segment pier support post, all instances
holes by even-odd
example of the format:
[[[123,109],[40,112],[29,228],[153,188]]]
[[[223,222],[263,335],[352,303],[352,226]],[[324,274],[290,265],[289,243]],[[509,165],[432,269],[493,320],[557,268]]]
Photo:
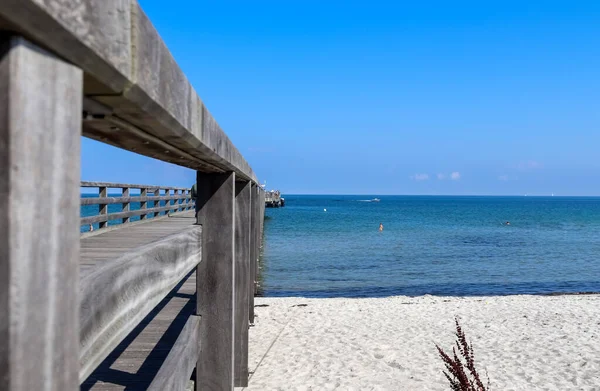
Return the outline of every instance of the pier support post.
[[[258,242],[258,226],[257,222],[258,215],[259,189],[257,184],[252,184],[252,189],[251,207],[251,220],[250,225],[251,233],[249,275],[249,279],[250,283],[248,288],[249,292],[249,320],[250,324],[254,324],[254,297],[255,291],[256,269],[256,264],[258,256],[258,250],[257,246]]]
[[[83,81],[82,71],[20,37],[0,34],[0,389],[15,391],[46,390],[79,390],[79,352],[78,283],[79,277],[80,151]]]
[[[258,289],[259,269],[259,265],[260,253],[263,242],[264,218],[266,205],[265,204],[265,191],[261,188],[259,188],[259,193],[258,197],[259,199],[257,205],[258,210],[257,211],[258,215],[257,222],[257,252],[255,268],[255,281],[256,281],[254,293],[258,293]]]
[[[196,206],[198,223],[202,225],[202,259],[197,268],[197,315],[201,316],[200,337],[200,352],[196,369],[196,391],[205,390],[234,390],[234,321],[235,275],[235,173],[231,172],[223,174],[209,174],[197,172],[197,195]]]
[[[235,348],[234,352],[235,364],[235,387],[246,387],[248,384],[248,359],[249,309],[250,284],[251,280],[250,269],[251,223],[251,189],[251,182],[236,182],[236,202],[235,209],[236,213],[235,226]]]

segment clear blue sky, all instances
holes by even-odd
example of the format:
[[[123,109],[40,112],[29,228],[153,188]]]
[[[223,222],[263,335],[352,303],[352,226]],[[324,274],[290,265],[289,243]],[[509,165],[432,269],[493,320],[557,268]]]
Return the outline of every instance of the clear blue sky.
[[[502,1],[492,2],[470,1],[424,2],[392,1],[254,1],[235,2],[139,0],[201,98],[263,182],[286,193],[333,194],[515,194],[600,195],[600,1]],[[186,186],[195,180],[192,172],[83,139],[82,179]]]

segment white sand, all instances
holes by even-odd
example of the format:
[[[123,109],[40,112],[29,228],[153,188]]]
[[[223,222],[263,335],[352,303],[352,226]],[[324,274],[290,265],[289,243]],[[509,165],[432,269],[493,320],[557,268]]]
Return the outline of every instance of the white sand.
[[[256,307],[256,325],[250,329],[250,366],[251,376],[249,390],[450,390],[442,373],[443,365],[437,354],[434,343],[449,351],[454,343],[454,315],[458,316],[468,338],[472,341],[478,368],[483,373],[488,372],[492,390],[600,390],[600,295],[581,295],[577,296],[525,296],[461,298],[424,296],[414,298],[402,297],[358,299],[257,298],[255,304],[269,307]],[[307,303],[306,307],[293,306]]]

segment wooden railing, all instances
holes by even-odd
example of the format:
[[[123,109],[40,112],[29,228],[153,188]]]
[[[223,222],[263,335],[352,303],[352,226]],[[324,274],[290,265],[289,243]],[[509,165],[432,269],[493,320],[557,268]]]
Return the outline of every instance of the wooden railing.
[[[153,380],[150,390],[182,390],[195,369],[197,390],[228,390],[248,384],[248,329],[253,317],[253,296],[264,211],[264,193],[253,170],[226,135],[185,76],[136,0],[0,0],[0,226],[0,390],[20,391],[41,390],[77,391],[82,381],[172,288],[195,268],[196,274],[196,307]],[[96,224],[105,231],[111,219],[130,225],[133,219],[157,218],[157,214],[191,207],[187,190],[171,189],[162,195],[159,188],[140,188],[140,196],[132,194],[133,184],[96,183],[99,197],[81,199],[81,136],[195,171],[198,191],[196,225],[116,257],[100,253],[103,265],[83,269],[80,250],[87,239],[81,233],[82,224]],[[98,205],[97,215],[80,217],[81,205]],[[112,197],[107,189],[117,185],[122,194]],[[109,205],[121,204],[120,212],[110,213]],[[140,210],[131,210],[132,203],[140,201]],[[171,204],[157,207],[157,201]]]
[[[110,221],[120,220],[120,224],[127,224],[132,222],[132,218],[146,219],[158,216],[162,213],[170,214],[194,209],[195,201],[191,196],[191,188],[165,187],[142,185],[115,183],[81,181],[81,188],[98,188],[98,197],[81,197],[81,206],[98,205],[98,214],[81,217],[81,224],[84,232],[93,231],[93,224],[98,224],[97,230],[107,228]],[[120,204],[122,208],[119,212],[108,213],[108,205]],[[139,197],[131,194],[131,189],[140,191]],[[139,203],[140,207],[136,209],[131,209],[131,203]],[[110,190],[122,192],[119,196],[109,193]]]

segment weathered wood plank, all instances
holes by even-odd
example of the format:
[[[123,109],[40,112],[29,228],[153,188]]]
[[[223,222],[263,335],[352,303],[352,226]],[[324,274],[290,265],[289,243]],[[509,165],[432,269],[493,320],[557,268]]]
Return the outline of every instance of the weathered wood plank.
[[[86,94],[122,92],[131,76],[131,9],[133,0],[96,1],[92,0],[2,0],[0,15],[18,30],[81,68],[95,79],[95,83],[87,83]],[[104,85],[100,90],[98,81]]]
[[[184,390],[187,385],[198,358],[200,347],[199,335],[200,335],[200,316],[191,315],[169,353],[165,361],[156,375],[148,390],[149,391],[180,390]]]
[[[108,214],[108,204],[104,204],[105,203],[99,203],[99,215],[104,216]],[[99,187],[99,198],[102,199],[106,199],[108,194],[108,192],[107,194],[108,188],[106,187]],[[107,228],[108,226],[107,220],[103,220],[105,221],[100,221],[99,227],[100,229]],[[81,225],[85,224],[82,221]],[[92,224],[91,222],[87,224]]]
[[[129,211],[130,211],[130,202],[125,200],[122,204],[122,211],[125,213]],[[130,196],[130,189],[128,188],[123,188],[122,198],[129,198]],[[131,222],[131,216],[127,216],[122,219],[122,224],[125,224]],[[141,212],[140,215],[142,214]]]
[[[169,217],[164,215],[143,221],[138,221],[130,223],[126,225],[114,225],[102,230],[97,230],[90,233],[85,233],[81,235],[80,253],[80,263],[93,265],[100,261],[109,261],[125,253],[134,249],[157,241],[169,236],[187,229],[195,224],[195,220],[193,212],[183,212],[179,214],[174,214]]]
[[[83,79],[81,70],[61,60],[21,38],[4,36],[0,37],[0,231],[0,389],[15,391],[46,390],[78,390],[78,292],[80,139]],[[5,12],[6,3],[0,9]]]
[[[131,211],[114,213],[110,214],[91,216],[81,218],[80,225],[85,225],[94,223],[103,222],[141,215],[142,214],[146,214],[150,212],[157,213],[163,211],[177,210],[177,205],[167,204],[166,206],[155,208],[139,209]]]
[[[196,203],[198,210],[198,222],[203,228],[202,244],[203,252],[202,261],[197,268],[197,286],[198,300],[197,315],[203,316],[200,331],[201,348],[196,371],[197,377],[196,390],[232,390],[234,385],[233,341],[234,337],[234,314],[235,230],[235,173],[219,174],[205,174],[197,171],[197,185],[198,191]]]
[[[234,374],[236,387],[246,387],[248,384],[248,339],[249,317],[249,298],[250,276],[249,274],[251,234],[250,222],[251,216],[251,182],[236,182],[235,214],[235,323],[234,335],[235,335],[234,355],[235,363],[235,372]]]
[[[249,271],[248,269],[249,277],[249,322],[253,325],[255,316],[254,305],[255,286],[257,262],[259,250],[258,247],[258,230],[259,224],[258,220],[260,196],[259,198],[260,190],[258,184],[253,184],[252,186],[251,209],[252,207],[251,216],[251,237],[250,258]]]
[[[114,189],[121,188],[126,188],[124,187],[135,189],[146,189],[150,191],[153,191],[157,189],[174,190],[189,190],[188,188],[178,187],[159,186],[151,185],[129,184],[121,183],[103,182],[81,181],[80,184],[81,187],[99,187],[116,188]]]
[[[126,253],[115,260],[106,262],[84,276],[81,281],[80,337],[81,345],[79,378],[82,382],[127,335],[171,290],[175,285],[197,265],[201,257],[201,241],[202,227],[194,226],[184,231]]]
[[[106,358],[94,372],[82,383],[81,390],[109,391],[132,390],[144,390],[148,389],[152,381],[158,378],[158,372],[165,363],[176,342],[180,337],[187,322],[196,310],[195,294],[196,290],[195,272],[192,272],[173,289]]]
[[[141,190],[140,197],[139,203],[140,201],[140,209],[145,210],[143,209],[147,209],[147,199],[143,199],[148,197],[147,195],[148,189],[144,188],[142,189]],[[140,220],[145,220],[147,219],[147,215],[148,214],[144,213],[140,215]]]
[[[111,204],[124,203],[155,201],[182,200],[187,200],[191,199],[191,195],[158,196],[160,197],[148,196],[141,196],[115,197],[108,197],[104,198],[96,197],[89,197],[81,198],[81,205],[107,204]]]

